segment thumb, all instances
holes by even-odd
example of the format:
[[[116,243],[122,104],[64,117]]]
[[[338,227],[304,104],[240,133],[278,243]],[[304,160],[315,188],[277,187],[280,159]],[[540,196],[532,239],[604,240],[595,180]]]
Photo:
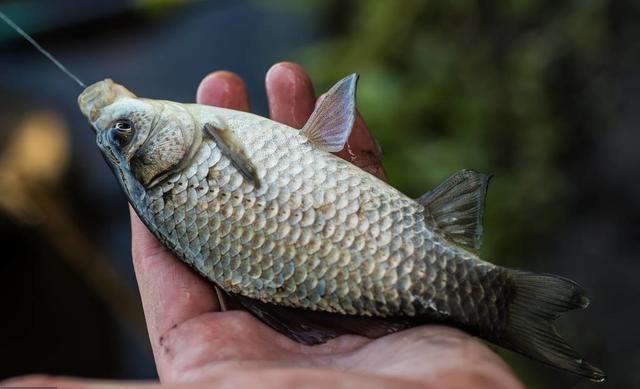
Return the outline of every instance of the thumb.
[[[0,388],[54,388],[77,389],[159,389],[200,389],[208,385],[201,383],[192,383],[161,385],[160,383],[152,381],[123,381],[86,379],[71,377],[58,377],[43,375],[31,375],[27,376],[17,377],[0,382]]]

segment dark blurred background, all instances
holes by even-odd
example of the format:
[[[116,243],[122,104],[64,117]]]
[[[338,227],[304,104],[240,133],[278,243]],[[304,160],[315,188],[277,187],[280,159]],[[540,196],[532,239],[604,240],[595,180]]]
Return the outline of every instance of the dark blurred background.
[[[141,96],[191,102],[200,79],[212,70],[228,69],[244,77],[250,90],[253,111],[267,115],[262,78],[272,63],[283,60],[297,61],[309,70],[318,93],[349,72],[361,74],[357,105],[383,148],[391,183],[412,197],[422,194],[459,169],[471,168],[495,174],[488,198],[483,256],[499,264],[564,275],[582,283],[591,297],[591,308],[570,314],[558,323],[561,331],[589,360],[609,373],[608,383],[598,385],[553,370],[512,353],[499,351],[531,388],[640,388],[639,274],[640,221],[640,5],[637,1],[601,0],[567,1],[537,0],[490,2],[467,0],[443,2],[378,0],[178,1],[165,0],[69,1],[0,1],[0,8],[88,84],[109,76]],[[33,372],[107,378],[155,378],[155,373],[130,260],[127,202],[96,148],[93,135],[75,104],[80,88],[5,25],[0,23],[0,276],[0,379]]]

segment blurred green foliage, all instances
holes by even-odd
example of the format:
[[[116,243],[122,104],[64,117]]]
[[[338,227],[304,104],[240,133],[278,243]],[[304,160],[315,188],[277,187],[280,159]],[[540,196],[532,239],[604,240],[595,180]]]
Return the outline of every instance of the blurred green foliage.
[[[310,72],[320,93],[346,74],[357,71],[361,76],[358,95],[358,107],[384,150],[384,162],[393,185],[409,195],[416,197],[433,188],[458,169],[468,168],[494,174],[487,201],[483,257],[503,265],[531,268],[547,238],[562,221],[572,188],[567,179],[566,158],[581,152],[579,142],[585,131],[594,131],[606,115],[602,97],[607,95],[605,82],[595,76],[611,40],[606,14],[612,3],[604,0],[564,1],[538,0],[491,2],[460,0],[441,2],[417,0],[339,0],[325,1],[283,2],[294,7],[308,7],[317,14],[329,37],[326,41],[304,50],[299,59]],[[531,387],[547,387],[547,379],[532,372],[529,364],[517,366],[520,360],[515,360],[519,374]]]
[[[393,185],[411,196],[419,196],[459,169],[470,168],[496,175],[489,191],[483,256],[495,262],[517,266],[532,258],[522,258],[561,216],[568,189],[562,172],[556,167],[575,128],[566,114],[564,96],[586,98],[581,94],[608,38],[602,14],[608,2],[597,0],[573,1],[546,1],[540,0],[493,2],[462,0],[444,2],[376,0],[288,2],[292,6],[310,7],[321,19],[320,26],[327,26],[329,39],[304,51],[300,60],[309,70],[321,92],[343,76],[354,71],[361,75],[358,96],[358,107],[384,150],[384,161]]]

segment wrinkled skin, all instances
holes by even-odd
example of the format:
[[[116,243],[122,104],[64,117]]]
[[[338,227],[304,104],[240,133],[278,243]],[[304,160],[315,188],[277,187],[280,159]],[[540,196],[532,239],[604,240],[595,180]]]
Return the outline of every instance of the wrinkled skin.
[[[392,388],[523,388],[508,367],[498,356],[477,340],[459,330],[438,326],[421,326],[373,340],[349,335],[342,336],[322,345],[306,346],[295,342],[269,328],[247,313],[240,311],[220,312],[220,305],[212,286],[166,250],[152,235],[132,211],[132,242],[133,262],[142,298],[151,344],[162,386],[179,388],[220,387],[304,388],[349,387]],[[279,63],[267,73],[266,84],[271,118],[296,128],[301,128],[313,110],[316,98],[309,78],[299,66],[289,63]],[[234,74],[222,71],[210,74],[202,82],[196,95],[199,103],[249,111],[249,103],[244,83]],[[339,155],[382,179],[386,179],[377,148],[362,118],[358,117],[347,147]],[[80,388],[157,387],[154,383],[115,382],[33,376],[0,383],[9,386],[51,386]]]

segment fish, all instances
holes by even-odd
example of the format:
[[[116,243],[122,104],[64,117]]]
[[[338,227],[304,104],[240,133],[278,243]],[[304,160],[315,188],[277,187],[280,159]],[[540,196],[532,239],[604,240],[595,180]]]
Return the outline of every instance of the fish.
[[[561,276],[505,268],[481,259],[482,221],[489,176],[472,170],[461,170],[419,198],[411,198],[381,180],[332,154],[344,148],[354,123],[357,75],[352,74],[339,81],[325,94],[301,131],[251,113],[216,107],[137,97],[123,86],[108,79],[90,85],[78,97],[79,108],[95,132],[97,145],[137,214],[158,240],[215,287],[216,291],[279,332],[302,344],[319,344],[346,333],[374,338],[424,324],[444,324],[454,326],[492,343],[554,367],[597,381],[605,380],[605,372],[586,361],[559,334],[553,322],[564,312],[587,307],[589,303],[582,286]]]

